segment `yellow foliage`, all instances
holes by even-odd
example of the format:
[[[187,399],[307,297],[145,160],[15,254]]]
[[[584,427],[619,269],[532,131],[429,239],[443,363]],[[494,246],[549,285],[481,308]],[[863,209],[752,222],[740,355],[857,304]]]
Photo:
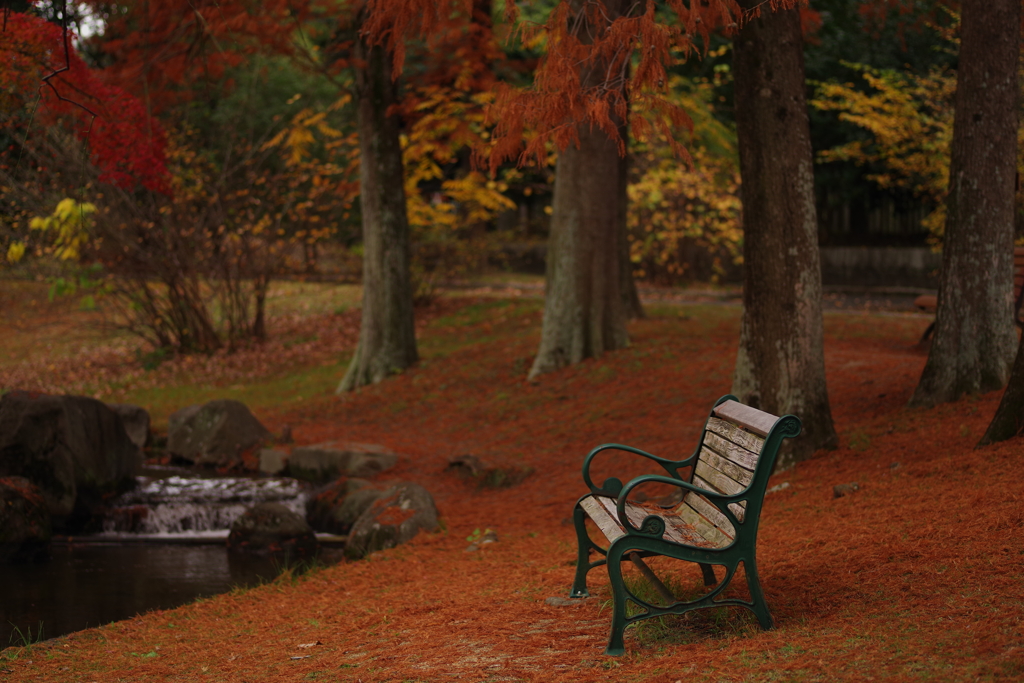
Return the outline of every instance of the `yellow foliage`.
[[[725,272],[726,265],[740,262],[742,242],[741,209],[734,133],[713,118],[709,102],[713,91],[707,82],[692,82],[676,77],[671,80],[671,100],[691,114],[695,125],[692,139],[687,142],[693,163],[686,164],[674,155],[664,133],[652,133],[652,139],[633,147],[633,176],[628,187],[629,207],[627,217],[631,260],[638,277],[670,284],[696,277],[708,277],[714,281]]]
[[[327,122],[328,111],[316,111],[309,108],[305,108],[294,115],[289,124],[263,145],[262,149],[266,150],[276,147],[285,147],[289,153],[287,163],[292,166],[298,165],[311,154],[311,149],[317,141],[314,130],[320,133],[324,138],[333,139],[342,137],[342,133],[330,126]],[[337,109],[348,103],[351,99],[350,95],[345,95],[332,106],[331,110]]]
[[[8,262],[13,264],[19,262],[24,255],[27,246],[22,242],[18,241],[14,241],[9,246],[6,257]]]
[[[937,67],[923,75],[893,70],[879,70],[858,64],[846,64],[861,76],[870,89],[864,92],[851,83],[819,83],[816,96],[810,103],[819,110],[840,112],[838,117],[871,133],[871,139],[853,142],[819,153],[823,161],[850,161],[863,165],[873,164],[884,170],[867,176],[881,187],[906,189],[927,201],[934,209],[921,223],[936,237],[941,236],[945,214],[944,199],[948,184],[950,148],[953,125],[953,98],[956,86],[955,72]]]
[[[91,225],[90,215],[96,211],[96,206],[88,202],[80,203],[71,198],[65,198],[59,202],[53,213],[48,217],[37,217],[32,219],[29,224],[30,229],[50,233],[54,240],[53,251],[59,260],[77,260],[81,254],[81,249],[89,239],[89,229]],[[24,245],[21,245],[19,257],[24,253]],[[8,251],[8,260],[15,245]]]
[[[516,205],[502,193],[508,188],[504,182],[491,181],[478,171],[457,169],[454,178],[446,177],[445,169],[459,160],[459,154],[482,144],[488,137],[484,107],[494,97],[489,93],[470,94],[452,88],[431,86],[416,93],[421,99],[416,109],[419,116],[407,136],[402,137],[407,211],[414,248],[413,269],[421,295],[427,292],[434,277],[449,278],[479,264],[486,255],[488,240],[482,228],[501,212],[514,209]],[[424,185],[439,187],[439,191],[424,191]]]

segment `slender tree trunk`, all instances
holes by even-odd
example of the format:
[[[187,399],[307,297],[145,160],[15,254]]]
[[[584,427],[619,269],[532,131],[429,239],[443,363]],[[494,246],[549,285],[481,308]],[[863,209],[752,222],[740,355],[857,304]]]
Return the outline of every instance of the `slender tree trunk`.
[[[346,374],[338,388],[339,393],[377,382],[412,365],[418,358],[414,326],[413,299],[409,269],[410,251],[399,121],[395,115],[389,115],[389,107],[398,101],[397,86],[392,79],[392,61],[389,53],[381,46],[369,47],[360,36],[354,48],[357,96],[357,121],[360,143],[360,192],[363,232],[363,300],[360,336],[356,351]]]
[[[623,165],[616,142],[599,128],[583,123],[578,129],[579,145],[562,150],[557,161],[546,271],[546,291],[541,343],[528,378],[532,380],[542,374],[627,345],[625,298],[627,294],[623,285],[623,234],[621,202]],[[584,88],[602,82],[607,75],[599,62],[584,68],[581,78]],[[604,0],[603,5],[610,19],[621,16],[627,0]],[[579,38],[587,40],[585,28]]]
[[[1020,0],[964,0],[961,5],[961,35],[942,269],[934,334],[929,356],[910,404],[928,406],[956,400],[965,394],[998,390],[1008,382],[1016,340],[1013,319],[1013,281],[1014,198],[1017,142],[1017,67],[1019,52]]]
[[[759,17],[750,19],[739,32],[734,45],[734,72],[737,133],[742,181],[744,278],[742,329],[732,391],[744,402],[776,415],[794,414],[803,421],[803,435],[778,456],[777,468],[783,469],[811,456],[819,448],[834,448],[837,442],[826,389],[821,306],[821,279],[813,182],[813,163],[805,95],[801,26],[797,9],[773,12],[764,6]],[[745,7],[761,4],[746,0]]]

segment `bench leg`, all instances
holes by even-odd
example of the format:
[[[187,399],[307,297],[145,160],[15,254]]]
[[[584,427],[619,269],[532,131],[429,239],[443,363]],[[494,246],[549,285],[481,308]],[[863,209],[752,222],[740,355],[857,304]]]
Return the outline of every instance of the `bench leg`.
[[[573,510],[573,521],[576,532],[578,544],[578,555],[575,576],[570,594],[570,598],[585,598],[590,596],[587,586],[587,575],[594,566],[598,566],[602,562],[590,563],[590,551],[596,547],[591,540],[585,526],[586,513],[578,504]]]
[[[713,568],[712,565],[702,563],[698,563],[702,571],[704,586],[708,587],[716,585],[718,581]]]
[[[607,559],[610,582],[612,590],[613,604],[613,609],[609,641],[604,654],[611,656],[619,656],[625,653],[624,640],[624,630],[627,624],[626,613],[626,592],[621,569],[623,554],[610,549]]]
[[[767,606],[759,581],[755,561],[744,561],[744,570],[752,603],[752,608],[762,628],[766,630],[770,630],[774,628],[773,620]]]

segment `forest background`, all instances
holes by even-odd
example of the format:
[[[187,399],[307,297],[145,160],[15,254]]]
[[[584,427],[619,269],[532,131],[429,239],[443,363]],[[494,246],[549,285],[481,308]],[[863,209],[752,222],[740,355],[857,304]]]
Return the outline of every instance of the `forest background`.
[[[548,292],[541,345],[529,378],[628,344],[624,319],[641,315],[635,280],[667,284],[720,280],[745,270],[745,316],[733,389],[742,399],[777,413],[799,412],[808,428],[804,456],[835,443],[821,363],[820,280],[817,251],[821,230],[813,210],[766,218],[778,207],[812,199],[789,192],[781,178],[810,172],[800,155],[807,136],[816,160],[814,199],[824,208],[874,194],[915,206],[922,217],[917,235],[938,247],[946,236],[947,210],[959,45],[959,7],[941,3],[823,1],[812,6],[735,4],[531,3],[522,7],[468,1],[443,10],[411,0],[385,3],[161,3],[159,7],[94,3],[25,3],[4,9],[5,80],[1,243],[10,271],[50,279],[51,295],[73,294],[106,312],[108,322],[142,338],[144,357],[231,351],[266,339],[266,294],[273,278],[322,276],[325,254],[365,284],[360,340],[339,391],[377,382],[417,361],[412,303],[431,299],[438,284],[512,262],[523,252],[546,255]],[[1000,319],[1000,276],[970,313],[945,314],[963,294],[948,286],[940,299],[935,368],[929,365],[914,401],[932,403],[1006,385],[1014,345],[1006,321],[993,327],[991,347],[950,349],[950,342],[976,311],[990,326]],[[739,99],[771,80],[773,60],[794,89],[796,123],[765,129],[770,115]],[[934,380],[961,357],[968,359],[952,380]],[[978,246],[951,251],[964,263],[978,257]],[[794,347],[787,362],[773,360],[779,343]],[[803,97],[810,92],[812,125],[804,129]],[[776,321],[785,310],[797,311],[793,326]],[[963,272],[947,267],[943,277],[954,284]],[[992,244],[1011,234],[1001,220]],[[782,160],[754,163],[757,153]],[[761,45],[745,57],[740,46]]]

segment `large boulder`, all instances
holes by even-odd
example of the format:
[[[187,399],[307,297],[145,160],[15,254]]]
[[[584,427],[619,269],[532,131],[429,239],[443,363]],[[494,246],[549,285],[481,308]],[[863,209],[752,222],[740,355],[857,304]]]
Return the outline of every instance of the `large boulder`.
[[[268,502],[257,505],[249,509],[232,524],[227,543],[229,550],[259,555],[282,555],[290,559],[301,559],[313,557],[317,550],[317,541],[314,533],[304,518],[281,503]]]
[[[390,488],[371,504],[352,527],[345,548],[345,556],[351,559],[358,559],[376,551],[394,547],[410,540],[421,530],[431,532],[438,528],[438,514],[433,498],[422,486],[412,483],[401,483]]]
[[[370,481],[358,478],[341,478],[322,490],[307,503],[307,520],[315,531],[336,534],[346,534],[369,506],[384,494],[383,489],[375,488]]]
[[[257,471],[259,466],[259,452],[262,446],[272,440],[272,435],[249,410],[243,403],[226,398],[184,408],[169,416],[167,451],[175,459],[209,467],[227,469]]]
[[[351,477],[364,478],[373,476],[393,467],[397,462],[398,456],[385,447],[371,444],[329,442],[315,445],[294,448],[288,460],[288,473],[291,477],[317,483],[326,483],[342,477]]]
[[[16,391],[0,396],[0,476],[18,476],[26,478],[38,488],[58,530],[73,533],[79,532],[92,520],[94,511],[110,496],[132,488],[141,463],[141,452],[128,436],[119,416],[105,404],[92,398],[77,396],[55,396]]]
[[[128,436],[141,450],[149,443],[150,438],[151,417],[147,410],[139,406],[130,404],[107,404],[112,410],[120,416]]]
[[[0,478],[0,562],[21,562],[32,561],[43,558],[47,555],[52,532],[50,513],[40,491],[29,480],[21,477]]]

